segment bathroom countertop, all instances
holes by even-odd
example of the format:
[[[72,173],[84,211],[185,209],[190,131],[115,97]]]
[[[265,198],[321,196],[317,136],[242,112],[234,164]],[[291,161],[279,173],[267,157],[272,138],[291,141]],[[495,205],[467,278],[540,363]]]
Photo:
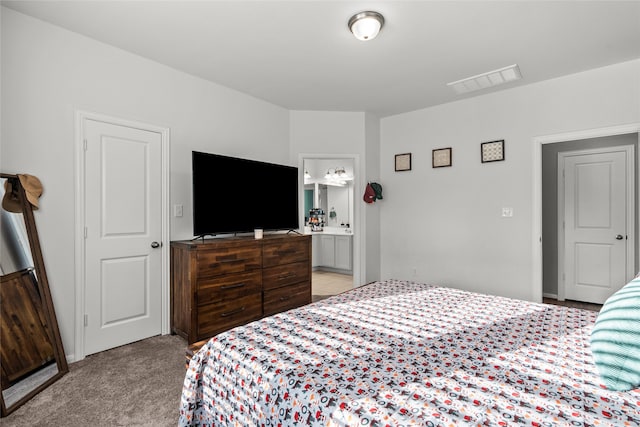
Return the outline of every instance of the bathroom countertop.
[[[324,227],[322,231],[311,231],[311,227],[304,227],[304,234],[317,235],[325,234],[326,235],[353,235],[353,229],[344,227]]]

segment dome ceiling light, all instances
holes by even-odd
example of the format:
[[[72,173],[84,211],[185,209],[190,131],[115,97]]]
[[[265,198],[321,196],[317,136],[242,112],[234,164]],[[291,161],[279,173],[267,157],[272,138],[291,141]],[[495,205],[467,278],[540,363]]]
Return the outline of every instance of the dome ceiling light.
[[[380,13],[372,11],[365,11],[356,14],[349,19],[348,24],[349,29],[358,40],[365,41],[374,39],[378,34],[384,24],[384,18]]]

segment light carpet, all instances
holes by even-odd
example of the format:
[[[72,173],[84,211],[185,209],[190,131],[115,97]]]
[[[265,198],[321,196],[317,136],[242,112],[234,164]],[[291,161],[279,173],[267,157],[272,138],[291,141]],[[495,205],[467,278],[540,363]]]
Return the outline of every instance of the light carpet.
[[[49,427],[102,426],[176,426],[183,380],[185,372],[185,356],[186,341],[177,335],[166,335],[154,337],[88,356],[83,360],[69,365],[70,372],[7,417],[0,419],[2,427],[43,426]]]

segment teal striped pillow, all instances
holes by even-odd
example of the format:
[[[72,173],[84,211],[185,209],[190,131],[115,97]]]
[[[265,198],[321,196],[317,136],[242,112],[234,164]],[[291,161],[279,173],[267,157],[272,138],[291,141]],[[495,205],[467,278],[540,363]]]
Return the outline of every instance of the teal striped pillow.
[[[618,391],[627,391],[640,387],[640,279],[635,279],[607,299],[599,313],[590,337],[592,354],[600,377],[607,389]]]

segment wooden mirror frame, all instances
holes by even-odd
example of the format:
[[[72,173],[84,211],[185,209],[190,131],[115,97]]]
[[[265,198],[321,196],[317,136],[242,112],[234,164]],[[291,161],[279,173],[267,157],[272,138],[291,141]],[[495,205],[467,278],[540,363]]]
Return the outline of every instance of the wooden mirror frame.
[[[57,368],[57,373],[36,386],[12,404],[7,407],[4,396],[4,390],[0,390],[1,416],[5,417],[14,411],[38,393],[56,381],[69,371],[63,347],[45,268],[32,207],[28,201],[24,190],[17,175],[0,173],[0,178],[12,180],[12,184],[17,189],[21,202],[24,221],[37,280],[37,286],[41,301],[41,305],[43,312],[41,318],[47,323],[43,325],[48,332],[53,348],[53,354]]]

